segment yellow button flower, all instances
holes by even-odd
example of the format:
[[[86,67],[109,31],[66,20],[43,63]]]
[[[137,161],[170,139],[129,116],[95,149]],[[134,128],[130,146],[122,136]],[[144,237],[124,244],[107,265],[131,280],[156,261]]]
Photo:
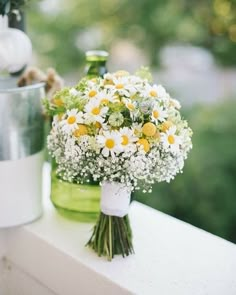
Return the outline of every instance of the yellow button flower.
[[[170,121],[164,121],[166,122],[162,123],[161,127],[161,131],[166,132],[169,128],[173,126],[173,123]]]
[[[154,136],[156,132],[157,128],[156,127],[153,123],[149,122],[147,123],[145,123],[142,128],[142,131],[144,135],[149,136]]]
[[[146,153],[150,150],[150,146],[148,141],[146,139],[142,138],[138,140],[137,143],[143,146],[143,148]]]
[[[81,124],[79,124],[77,129],[75,130],[73,134],[74,134],[75,137],[84,136],[82,135],[87,135],[88,133],[87,127],[85,125]]]

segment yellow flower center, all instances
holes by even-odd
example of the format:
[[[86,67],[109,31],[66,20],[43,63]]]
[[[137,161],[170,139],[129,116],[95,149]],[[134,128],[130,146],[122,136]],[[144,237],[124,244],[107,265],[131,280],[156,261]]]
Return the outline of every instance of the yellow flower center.
[[[160,139],[160,132],[158,131],[157,130],[153,137],[157,140],[159,141]]]
[[[105,143],[105,145],[108,149],[112,149],[115,145],[115,141],[112,139],[107,139]]]
[[[159,112],[156,110],[154,110],[153,112],[153,116],[156,120],[159,116]]]
[[[90,90],[88,95],[89,95],[90,98],[95,96],[97,93],[97,91],[95,90]]]
[[[149,122],[147,123],[145,123],[142,128],[142,131],[144,135],[149,136],[154,136],[156,132],[157,128],[156,127],[153,123]]]
[[[76,121],[76,117],[74,116],[69,116],[67,119],[68,124],[74,124]]]
[[[134,106],[132,103],[127,103],[127,108],[132,111],[132,109],[133,111],[135,107]]]
[[[143,146],[143,148],[146,153],[150,150],[150,146],[148,141],[146,139],[142,138],[140,139],[139,139],[137,143]]]
[[[84,125],[79,124],[77,129],[75,130],[73,134],[74,134],[75,137],[80,137],[78,136],[86,135],[88,132],[87,127]]]
[[[165,121],[163,124],[162,122],[161,129],[164,133],[165,132],[172,126],[173,126],[173,123],[170,121]]]
[[[122,140],[122,145],[127,145],[129,143],[129,139],[128,136],[124,135],[122,136],[123,142]]]
[[[95,127],[98,129],[100,129],[102,126],[100,122],[95,122]]]
[[[124,87],[124,85],[122,84],[117,84],[116,87],[116,89],[123,89]]]
[[[104,83],[104,85],[114,85],[113,81],[111,80],[105,80]]]
[[[106,98],[104,98],[101,100],[101,104],[107,105],[109,102],[110,101]]]
[[[149,96],[156,97],[157,97],[157,92],[156,91],[152,89],[149,93],[151,95]]]
[[[94,107],[91,112],[92,112],[93,115],[99,115],[100,113],[100,108],[98,107]]]
[[[54,98],[52,102],[57,106],[59,107],[64,105],[64,104],[61,98]]]
[[[117,77],[121,77],[130,75],[129,74],[129,72],[122,70],[120,70],[116,72],[115,75]]]
[[[175,139],[173,135],[169,135],[168,138],[169,145],[170,144],[174,144],[175,143]]]

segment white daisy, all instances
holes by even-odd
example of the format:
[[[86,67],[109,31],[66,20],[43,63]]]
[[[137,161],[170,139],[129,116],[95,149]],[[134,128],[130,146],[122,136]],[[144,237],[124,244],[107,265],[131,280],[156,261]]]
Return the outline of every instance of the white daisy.
[[[151,116],[151,120],[156,123],[159,121],[161,122],[165,120],[167,117],[168,116],[167,111],[164,110],[163,107],[156,105],[155,105],[152,111]]]
[[[105,75],[103,76],[105,80],[113,81],[114,75],[113,75],[110,73],[105,73],[107,74],[103,74]]]
[[[84,114],[86,124],[88,124],[96,122],[102,123],[104,122],[104,118],[108,110],[108,107],[102,107],[100,103],[100,100],[93,98],[95,99],[92,99],[86,104],[84,109],[85,111],[85,116]]]
[[[170,99],[170,105],[175,107],[176,109],[180,109],[181,107],[181,105],[179,101],[175,99],[171,98]]]
[[[115,154],[119,154],[122,150],[122,145],[121,147],[122,139],[122,138],[119,132],[115,131],[110,131],[112,132],[106,131],[105,132],[104,130],[103,135],[98,135],[97,138],[97,142],[102,149],[102,154],[104,157],[108,157],[111,153],[112,158],[113,157],[115,156]]]
[[[131,99],[127,99],[123,98],[123,100],[122,100],[125,105],[130,112],[134,112],[136,108],[136,106],[135,101],[134,103]]]
[[[152,87],[149,83],[147,83],[144,88],[143,90],[142,88],[141,95],[144,97],[148,97],[157,98],[158,96],[157,89],[157,85],[153,85]]]
[[[123,77],[113,77],[113,85],[107,85],[104,87],[112,89],[115,92],[121,96],[124,96],[129,97],[135,94],[136,93],[136,89],[135,89],[134,85],[130,84],[128,79],[129,78],[125,76]]]
[[[165,89],[162,85],[158,85],[156,89],[158,97],[159,98],[169,98],[169,94],[167,93]]]
[[[140,77],[136,76],[129,76],[129,83],[135,85],[136,83],[136,86],[142,86],[140,85],[144,82],[143,81]]]
[[[134,130],[127,127],[123,127],[125,128],[120,129],[119,132],[122,138],[122,140],[121,144],[125,152],[126,151],[135,151],[136,149],[136,145],[133,143],[137,142],[138,139],[139,138],[135,136],[134,131]]]
[[[163,147],[166,149],[170,149],[170,151],[174,153],[178,152],[180,147],[181,141],[181,140],[180,136],[176,135],[176,127],[174,126],[170,127],[165,133],[161,133],[161,142],[163,143]]]
[[[114,101],[116,98],[116,96],[114,96],[114,91],[111,91],[104,90],[100,91],[97,95],[97,98],[99,101],[101,105],[106,105],[110,102],[114,102]]]
[[[139,137],[141,137],[142,133],[142,128],[143,124],[141,123],[133,123],[132,126],[133,131],[134,129],[134,134]]]
[[[99,91],[98,87],[100,86],[90,81],[88,81],[88,87],[84,92],[84,96],[89,99],[91,99],[97,97],[97,95]]]
[[[59,114],[53,116],[52,126],[55,127],[57,127],[60,123],[61,125],[61,121],[65,119],[65,115],[57,115]]]
[[[145,86],[144,90],[141,92],[142,96],[146,97],[159,98],[165,98],[169,97],[169,96],[166,91],[162,85],[157,85],[155,84],[151,86],[151,85],[147,83]]]
[[[76,129],[78,124],[82,124],[84,122],[83,117],[83,113],[78,111],[77,109],[72,109],[67,111],[65,116],[61,122],[60,120],[60,125],[62,126],[62,130],[66,132],[74,131]]]

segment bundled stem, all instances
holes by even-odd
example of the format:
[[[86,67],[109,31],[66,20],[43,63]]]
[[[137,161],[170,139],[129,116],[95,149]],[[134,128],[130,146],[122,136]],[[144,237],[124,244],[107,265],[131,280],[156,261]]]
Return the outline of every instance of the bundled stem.
[[[134,253],[132,242],[132,231],[131,229],[128,215],[121,217],[112,216],[106,215],[101,212],[97,223],[94,227],[92,235],[86,246],[88,246],[94,250],[99,256],[106,256],[110,262],[115,255],[121,255],[124,257],[130,254]]]

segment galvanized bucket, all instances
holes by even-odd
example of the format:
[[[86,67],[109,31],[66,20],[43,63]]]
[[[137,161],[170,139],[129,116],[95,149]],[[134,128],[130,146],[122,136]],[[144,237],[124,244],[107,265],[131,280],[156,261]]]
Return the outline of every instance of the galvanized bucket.
[[[2,79],[0,82],[0,227],[6,227],[18,225],[29,222],[39,217],[42,213],[42,171],[44,159],[44,123],[42,111],[41,100],[44,96],[44,83],[37,84],[20,88],[16,87],[14,79]]]

